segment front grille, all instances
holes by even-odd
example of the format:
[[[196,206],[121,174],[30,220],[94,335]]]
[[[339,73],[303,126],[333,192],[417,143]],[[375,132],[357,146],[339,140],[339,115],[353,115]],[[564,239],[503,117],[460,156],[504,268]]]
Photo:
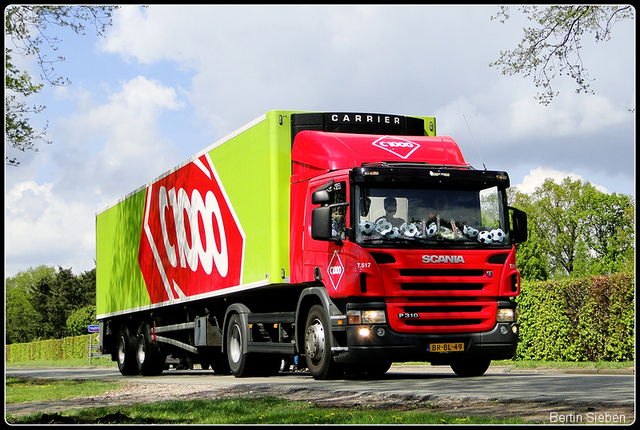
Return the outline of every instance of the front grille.
[[[394,262],[379,264],[387,299],[388,318],[392,329],[401,333],[460,333],[481,332],[491,330],[496,324],[497,301],[502,269],[491,255],[473,250],[469,251],[456,251],[456,255],[442,254],[449,258],[427,259],[423,255],[408,251],[397,251],[393,258]]]
[[[484,275],[484,270],[480,269],[400,269],[399,272],[400,276],[415,277],[468,277],[473,276],[478,277]]]
[[[490,330],[495,324],[495,316],[498,303],[494,300],[488,299],[481,300],[472,298],[441,300],[432,300],[428,298],[419,299],[415,298],[409,302],[399,299],[392,300],[387,303],[391,327],[398,332],[421,333],[447,333],[478,332]]]

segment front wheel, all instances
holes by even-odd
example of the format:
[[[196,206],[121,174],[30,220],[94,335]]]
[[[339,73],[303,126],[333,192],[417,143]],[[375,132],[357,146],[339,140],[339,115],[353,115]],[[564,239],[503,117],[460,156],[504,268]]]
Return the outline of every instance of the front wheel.
[[[470,359],[472,360],[455,362],[450,365],[452,369],[458,376],[465,377],[475,377],[483,375],[486,372],[490,365],[491,360],[487,359]]]
[[[323,307],[319,305],[314,305],[310,310],[306,320],[304,337],[305,355],[306,363],[309,370],[314,379],[329,379],[337,376],[338,372],[337,365],[332,358],[330,337],[331,335],[329,322]]]

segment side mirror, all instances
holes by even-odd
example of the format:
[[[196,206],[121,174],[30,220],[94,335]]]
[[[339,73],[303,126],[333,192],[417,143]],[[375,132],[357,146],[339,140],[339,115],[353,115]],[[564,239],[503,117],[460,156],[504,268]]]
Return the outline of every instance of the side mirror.
[[[521,243],[526,242],[528,237],[527,220],[527,216],[525,212],[521,210],[511,207],[508,208],[512,211],[512,217],[513,227],[511,232],[512,238],[512,243]]]
[[[312,197],[311,198],[312,204],[316,205],[319,204],[328,204],[330,201],[330,197],[329,192],[325,189],[319,189],[312,193]]]
[[[327,241],[332,240],[332,227],[331,218],[332,208],[328,206],[321,206],[323,207],[316,208],[312,210],[311,231],[311,235],[314,240],[320,240]]]

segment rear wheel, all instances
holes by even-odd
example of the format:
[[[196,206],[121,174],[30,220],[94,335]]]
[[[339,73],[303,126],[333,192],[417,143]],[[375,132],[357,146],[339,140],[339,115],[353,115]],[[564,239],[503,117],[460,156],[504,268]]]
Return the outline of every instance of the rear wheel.
[[[319,305],[314,305],[310,310],[306,320],[304,338],[305,353],[306,363],[309,370],[314,379],[330,379],[338,376],[338,365],[334,362],[332,358],[330,337],[331,335],[329,322],[323,307]]]
[[[165,366],[166,356],[162,351],[162,348],[160,344],[152,338],[151,327],[148,323],[144,322],[139,325],[137,336],[137,352],[136,356],[138,368],[141,374],[145,376],[153,376],[160,375],[163,371]]]
[[[125,324],[119,329],[117,352],[117,362],[120,373],[125,376],[138,374],[139,372],[136,360],[136,346],[135,339],[130,330]]]
[[[455,362],[450,365],[452,369],[458,376],[465,377],[475,377],[483,375],[489,367],[491,360],[487,359],[472,359],[465,361]]]

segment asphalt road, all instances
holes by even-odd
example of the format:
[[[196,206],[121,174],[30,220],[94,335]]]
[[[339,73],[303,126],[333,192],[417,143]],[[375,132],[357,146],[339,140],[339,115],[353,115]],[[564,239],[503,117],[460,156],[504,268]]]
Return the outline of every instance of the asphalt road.
[[[394,366],[384,375],[375,379],[343,379],[318,382],[306,373],[282,373],[273,377],[237,378],[230,375],[217,375],[209,370],[167,370],[159,377],[123,377],[116,368],[104,367],[69,368],[9,368],[5,370],[6,377],[16,376],[69,379],[93,379],[122,380],[151,383],[205,384],[215,388],[228,388],[237,385],[273,386],[283,384],[289,387],[317,388],[339,392],[351,392],[385,394],[448,397],[455,399],[468,399],[514,401],[597,403],[601,404],[635,406],[635,375],[629,371],[624,374],[598,374],[590,370],[546,371],[513,370],[508,366],[492,366],[483,377],[463,378],[456,376],[448,367],[426,366]]]

